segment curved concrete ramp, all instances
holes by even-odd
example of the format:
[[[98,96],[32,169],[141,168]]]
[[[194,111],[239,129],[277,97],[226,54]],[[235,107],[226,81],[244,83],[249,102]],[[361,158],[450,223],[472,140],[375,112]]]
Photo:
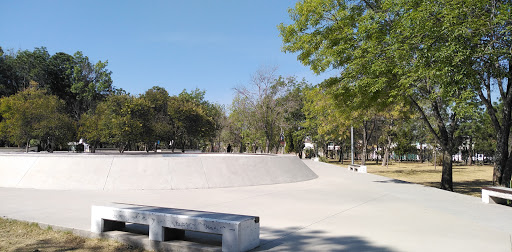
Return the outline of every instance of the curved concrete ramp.
[[[0,187],[34,188],[39,189],[51,189],[110,190],[162,190],[197,189],[248,186],[297,182],[309,180],[319,177],[296,156],[286,155],[253,155],[231,154],[168,154],[134,155],[71,154],[2,154],[0,158]]]

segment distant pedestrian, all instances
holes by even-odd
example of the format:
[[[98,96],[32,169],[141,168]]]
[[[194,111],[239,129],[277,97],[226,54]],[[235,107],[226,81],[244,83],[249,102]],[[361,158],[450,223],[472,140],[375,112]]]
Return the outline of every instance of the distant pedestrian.
[[[228,144],[227,149],[227,153],[231,153],[232,149],[230,144]]]

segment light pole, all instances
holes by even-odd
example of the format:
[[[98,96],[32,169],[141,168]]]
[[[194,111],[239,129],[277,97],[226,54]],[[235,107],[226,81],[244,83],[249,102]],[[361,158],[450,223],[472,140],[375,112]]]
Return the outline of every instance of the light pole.
[[[354,165],[354,145],[353,132],[353,128],[351,125],[351,164]]]

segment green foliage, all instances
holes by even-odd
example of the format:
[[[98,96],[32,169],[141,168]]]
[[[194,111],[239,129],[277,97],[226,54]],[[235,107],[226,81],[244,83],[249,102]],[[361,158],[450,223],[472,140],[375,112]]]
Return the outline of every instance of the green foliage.
[[[349,138],[350,119],[344,116],[336,106],[335,101],[329,93],[331,89],[326,88],[322,85],[315,87],[306,89],[303,110],[305,115],[305,119],[302,124],[304,130],[304,134],[311,137],[313,141],[323,146],[329,142],[341,143]]]
[[[95,147],[104,144],[115,145],[121,152],[136,146],[142,146],[147,150],[156,149],[158,140],[165,145],[173,140],[183,148],[199,148],[206,149],[207,145],[213,146],[224,127],[225,115],[223,108],[204,99],[205,92],[197,89],[190,92],[184,91],[177,96],[170,97],[165,88],[153,87],[139,97],[132,96],[122,89],[115,89],[112,84],[111,73],[107,68],[108,61],[91,62],[80,50],[72,56],[61,52],[52,55],[43,47],[31,51],[27,50],[7,53],[0,56],[0,97],[4,97],[0,122],[2,139],[21,145],[32,139],[37,139],[43,145],[50,144],[62,144],[75,138],[75,122],[79,125],[78,136]],[[46,120],[47,114],[56,110],[50,120]],[[43,93],[50,98],[39,98],[39,93]]]
[[[0,99],[0,113],[2,120],[0,123],[0,133],[10,141],[22,146],[27,145],[31,139],[39,139],[44,141],[48,141],[52,144],[63,145],[75,135],[75,127],[73,121],[64,112],[64,103],[55,96],[51,95],[47,95],[44,91],[31,88],[11,96]]]
[[[356,1],[307,0],[298,2],[294,8],[289,10],[292,23],[288,25],[280,24],[279,29],[284,42],[283,51],[298,53],[298,59],[317,73],[331,68],[341,70],[341,76],[326,83],[340,110],[354,118],[368,119],[368,110],[375,114],[381,113],[391,105],[411,104],[418,112],[432,135],[444,151],[451,153],[456,149],[458,142],[455,135],[461,120],[471,115],[475,107],[476,95],[473,86],[481,81],[487,75],[479,75],[476,67],[482,55],[488,55],[480,44],[480,40],[494,37],[495,27],[506,34],[510,29],[503,25],[510,16],[510,3],[500,3],[494,6],[485,1],[446,1],[428,2],[417,0]],[[442,187],[451,190],[451,162],[443,165]],[[482,17],[488,15],[492,9],[504,18],[496,18],[501,24],[486,30],[488,20]],[[506,62],[507,58],[497,58]]]
[[[259,148],[267,152],[278,151],[280,134],[289,131],[297,131],[304,116],[301,110],[302,104],[302,88],[307,85],[304,81],[298,82],[295,78],[291,78],[276,77],[276,68],[264,68],[257,71],[252,77],[250,85],[236,89],[237,93],[232,105],[230,117],[230,128],[235,131],[230,137],[235,143],[243,145],[248,144],[250,151],[255,151]]]
[[[71,78],[71,85],[70,90],[76,97],[74,108],[74,113],[77,118],[90,109],[94,109],[97,103],[113,92],[111,74],[112,72],[107,69],[108,61],[103,62],[99,61],[95,64],[91,63],[88,57],[83,55],[82,52],[78,51],[73,56],[74,60]]]
[[[207,101],[204,100],[204,91],[196,90],[189,92],[184,91],[177,96],[170,97],[169,102],[169,108],[168,112],[171,119],[171,123],[173,127],[172,131],[173,131],[172,135],[175,142],[175,147],[180,147],[183,151],[187,147],[198,148],[202,149],[206,147],[206,142],[216,134],[216,123],[213,116],[215,107],[210,105]]]

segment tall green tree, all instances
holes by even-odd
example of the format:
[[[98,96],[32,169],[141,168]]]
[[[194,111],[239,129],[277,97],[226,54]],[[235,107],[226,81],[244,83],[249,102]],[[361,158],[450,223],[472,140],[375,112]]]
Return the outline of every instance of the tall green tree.
[[[49,93],[57,96],[64,101],[65,101],[68,113],[71,115],[73,111],[72,109],[76,98],[76,95],[71,92],[72,81],[72,77],[74,65],[74,60],[73,56],[62,52],[58,52],[50,57],[48,61],[48,68],[47,74],[48,78],[47,89]]]
[[[151,137],[150,142],[156,145],[159,140],[161,143],[168,143],[173,139],[171,138],[172,132],[172,128],[171,119],[169,115],[169,95],[167,91],[161,87],[155,86],[145,92],[140,98],[143,99],[147,102],[151,109],[152,114],[150,119],[149,127],[144,130],[149,133]],[[156,146],[151,147],[156,151]]]
[[[29,88],[14,95],[0,99],[0,113],[2,120],[0,123],[0,133],[10,141],[21,146],[25,145],[27,151],[31,139],[36,139],[48,144],[63,146],[68,140],[73,138],[75,127],[73,121],[64,113],[64,102],[52,95],[47,95],[44,91],[33,88]]]
[[[87,116],[83,119],[82,124],[91,126],[93,122],[98,122],[97,126],[92,129],[81,130],[87,140],[97,141],[97,137],[101,136],[101,142],[111,144],[117,147],[121,154],[131,145],[138,143],[146,143],[149,138],[148,134],[145,130],[150,122],[151,113],[149,104],[142,99],[125,94],[110,95],[102,102],[98,104],[94,116]]]
[[[509,141],[512,122],[512,62],[512,52],[509,48],[512,48],[512,20],[511,16],[512,2],[497,0],[488,1],[482,0],[464,2],[463,8],[453,8],[453,11],[465,16],[468,20],[459,29],[465,32],[457,34],[470,42],[473,75],[476,79],[472,83],[480,101],[484,104],[496,136],[495,165],[493,177],[494,183],[510,187],[512,171],[512,156]],[[493,102],[493,91],[497,91],[499,103]]]
[[[379,112],[391,104],[409,103],[416,109],[443,150],[444,155],[441,189],[453,190],[451,156],[456,148],[454,138],[460,120],[470,109],[469,105],[475,94],[469,89],[471,82],[466,80],[466,76],[471,68],[471,59],[469,43],[462,34],[469,31],[460,28],[469,21],[462,13],[471,14],[471,10],[460,8],[461,1],[439,1],[435,2],[395,0],[381,1],[352,1],[306,0],[298,3],[290,12],[291,24],[278,26],[284,43],[283,51],[299,53],[298,59],[314,71],[319,72],[332,68],[341,70],[341,77],[337,83],[333,82],[331,86],[336,89],[337,96],[351,102],[359,110],[375,109]]]
[[[81,115],[90,109],[94,109],[96,105],[110,94],[114,93],[111,76],[112,72],[106,68],[108,64],[108,60],[104,62],[100,61],[94,64],[90,62],[88,57],[84,56],[82,52],[78,51],[73,56],[74,61],[71,79],[71,91],[75,96],[75,102],[73,106],[73,116],[77,119],[79,119]]]
[[[215,123],[213,118],[208,113],[204,98],[204,91],[198,90],[194,90],[190,92],[184,90],[177,96],[171,96],[169,99],[169,108],[168,112],[171,119],[173,130],[172,136],[174,141],[173,149],[176,147],[180,147],[184,152],[186,147],[199,148],[204,148],[215,130]]]

